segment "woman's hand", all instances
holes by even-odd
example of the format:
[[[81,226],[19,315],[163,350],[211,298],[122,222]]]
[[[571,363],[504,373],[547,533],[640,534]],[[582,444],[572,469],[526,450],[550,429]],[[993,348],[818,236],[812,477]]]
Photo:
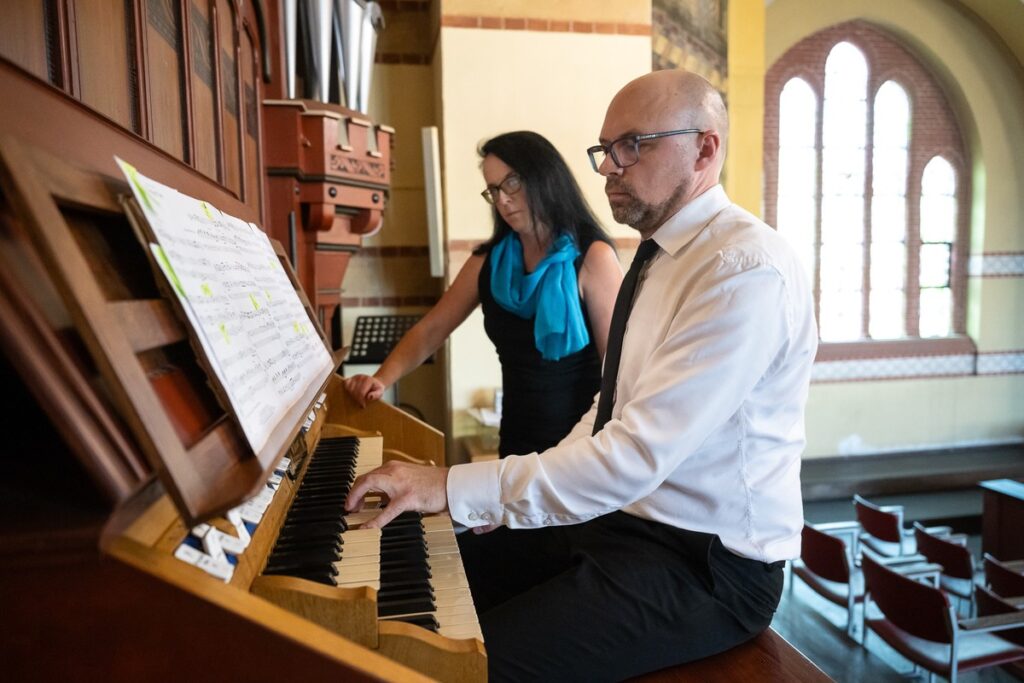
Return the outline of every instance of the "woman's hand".
[[[375,377],[363,374],[359,374],[345,379],[344,384],[345,388],[350,395],[361,407],[365,407],[367,403],[379,400],[387,387],[380,380]]]

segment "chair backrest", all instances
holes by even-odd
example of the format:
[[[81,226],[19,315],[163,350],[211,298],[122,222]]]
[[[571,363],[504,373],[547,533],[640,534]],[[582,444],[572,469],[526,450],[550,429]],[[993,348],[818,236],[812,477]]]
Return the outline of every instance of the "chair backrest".
[[[997,615],[1007,613],[1015,613],[1019,611],[1014,605],[1004,600],[989,589],[982,586],[975,586],[975,597],[979,617]],[[1013,643],[1024,646],[1024,627],[998,632],[999,636]]]
[[[950,604],[944,592],[936,587],[919,582],[888,569],[867,555],[863,555],[861,565],[867,589],[872,599],[888,620],[904,631],[921,638],[942,643],[950,643],[952,639],[949,622]]]
[[[984,554],[984,571],[987,584],[995,594],[1005,597],[1018,596],[1024,595],[1024,574],[1019,573],[1007,567],[989,553]]]
[[[802,534],[802,540],[801,559],[807,568],[816,575],[827,580],[842,583],[849,583],[850,577],[849,561],[846,552],[846,545],[843,540],[820,531],[805,523]]]
[[[939,564],[943,567],[943,574],[950,577],[961,579],[972,580],[974,568],[971,553],[966,547],[941,538],[930,533],[918,522],[913,523],[917,552],[925,556],[929,562]]]
[[[902,516],[896,513],[883,510],[878,506],[855,494],[853,499],[857,521],[868,534],[880,540],[895,543],[901,543],[901,534]]]

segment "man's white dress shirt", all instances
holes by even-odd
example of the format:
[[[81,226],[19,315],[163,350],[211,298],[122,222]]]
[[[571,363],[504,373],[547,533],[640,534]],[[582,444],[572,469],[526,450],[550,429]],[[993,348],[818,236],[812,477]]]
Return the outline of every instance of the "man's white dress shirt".
[[[811,288],[794,252],[777,232],[730,201],[719,185],[687,204],[652,235],[660,248],[643,271],[625,333],[612,418],[597,435],[591,436],[596,404],[561,443],[545,452],[451,467],[447,487],[451,516],[468,527],[500,523],[516,529],[579,523],[616,510],[693,531],[717,534],[726,548],[742,556],[767,563],[799,556],[803,518],[799,475],[801,454],[805,443],[804,411],[817,340]]]

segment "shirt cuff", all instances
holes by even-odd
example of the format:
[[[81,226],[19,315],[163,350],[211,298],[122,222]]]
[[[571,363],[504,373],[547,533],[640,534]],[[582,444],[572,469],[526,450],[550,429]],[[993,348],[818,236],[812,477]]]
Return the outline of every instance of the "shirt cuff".
[[[501,505],[500,484],[501,460],[495,460],[451,466],[447,480],[447,493],[450,517],[468,528],[502,523],[503,509]]]

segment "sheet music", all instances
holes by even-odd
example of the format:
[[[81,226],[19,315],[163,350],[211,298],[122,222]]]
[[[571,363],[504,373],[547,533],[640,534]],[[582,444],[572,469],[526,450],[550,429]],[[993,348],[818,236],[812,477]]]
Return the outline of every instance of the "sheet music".
[[[183,194],[138,173],[130,164],[117,159],[158,243],[150,245],[155,259],[174,289],[254,451],[262,450],[271,432],[311,383],[323,381],[333,369],[330,355],[316,331],[266,235],[255,225],[223,213],[209,204]]]

